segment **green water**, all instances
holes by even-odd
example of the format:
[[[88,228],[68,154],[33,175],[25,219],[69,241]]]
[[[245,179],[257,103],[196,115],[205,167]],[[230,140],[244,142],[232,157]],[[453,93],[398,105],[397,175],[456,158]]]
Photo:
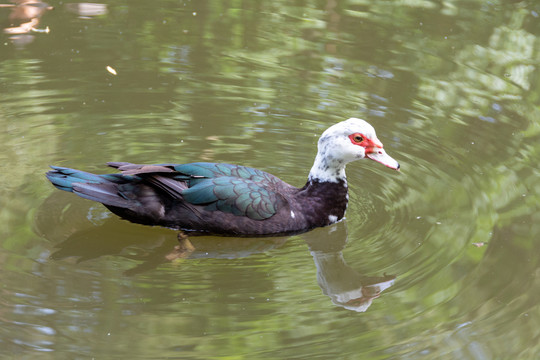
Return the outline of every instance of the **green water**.
[[[23,359],[304,359],[535,359],[540,352],[540,183],[538,165],[540,161],[540,4],[534,1],[357,1],[131,1],[89,5],[51,1],[54,11],[42,7],[35,29],[49,32],[12,33],[22,22],[21,8],[0,8],[0,25],[9,32],[0,37],[0,357]],[[271,239],[197,238],[193,254],[180,251],[175,231],[132,224],[114,217],[102,206],[54,189],[43,175],[52,164],[105,174],[107,161],[150,163],[209,161],[243,164],[265,170],[302,187],[315,155],[318,136],[329,126],[354,115],[372,122],[387,152],[402,164],[399,174],[367,159],[347,166],[350,200],[346,221],[297,236]]]

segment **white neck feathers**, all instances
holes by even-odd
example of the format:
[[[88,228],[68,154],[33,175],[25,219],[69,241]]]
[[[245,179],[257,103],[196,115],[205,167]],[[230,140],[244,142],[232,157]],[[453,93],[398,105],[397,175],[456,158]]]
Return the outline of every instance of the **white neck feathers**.
[[[346,178],[345,169],[346,163],[343,161],[335,158],[328,155],[322,154],[319,152],[316,157],[313,165],[310,171],[308,178],[309,181],[330,182],[338,182],[341,180],[346,182]]]

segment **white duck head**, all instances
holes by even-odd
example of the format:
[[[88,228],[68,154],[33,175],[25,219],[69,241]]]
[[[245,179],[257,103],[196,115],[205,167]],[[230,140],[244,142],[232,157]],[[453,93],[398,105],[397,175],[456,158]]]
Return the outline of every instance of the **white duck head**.
[[[308,178],[309,181],[330,182],[337,182],[340,180],[346,180],[345,167],[347,163],[364,158],[368,158],[378,162],[392,169],[399,170],[400,166],[398,162],[388,155],[383,148],[383,144],[378,140],[374,128],[364,120],[356,118],[352,118],[334,125],[327,129],[321,136],[318,142],[318,152]]]

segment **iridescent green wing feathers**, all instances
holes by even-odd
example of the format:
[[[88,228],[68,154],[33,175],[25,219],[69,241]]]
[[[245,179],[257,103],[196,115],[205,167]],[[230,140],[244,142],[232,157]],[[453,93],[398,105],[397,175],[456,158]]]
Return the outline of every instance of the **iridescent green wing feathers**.
[[[204,205],[205,210],[212,211],[221,211],[260,220],[266,219],[274,215],[279,207],[283,202],[283,198],[272,189],[280,180],[263,171],[247,167],[228,164],[204,163],[176,164],[142,165],[123,163],[109,163],[110,166],[118,168],[125,175],[133,175],[148,179],[151,183],[167,192],[174,197],[181,196],[185,202],[195,205]],[[180,182],[184,183],[188,186],[179,186]]]
[[[257,169],[227,164],[201,163],[176,165],[172,168],[181,174],[175,176],[176,179],[186,181],[189,187],[181,192],[184,201],[197,205],[206,205],[205,210],[217,210],[260,220],[273,216],[276,212],[276,208],[281,202],[281,198],[274,191],[267,189],[277,180],[273,176]]]
[[[181,174],[177,177],[182,178],[182,174],[191,178],[191,179],[199,177],[210,178],[215,178],[224,176],[229,177],[250,180],[257,182],[266,182],[271,183],[275,182],[275,177],[267,173],[260,170],[243,166],[219,163],[211,163],[199,162],[197,163],[175,165],[162,165],[165,166],[169,166],[176,171]]]

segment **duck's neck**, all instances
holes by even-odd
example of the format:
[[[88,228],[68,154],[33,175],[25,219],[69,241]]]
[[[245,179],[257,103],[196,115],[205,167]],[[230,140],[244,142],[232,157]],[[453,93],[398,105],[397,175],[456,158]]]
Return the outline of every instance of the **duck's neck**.
[[[348,205],[348,189],[345,171],[346,162],[342,159],[338,159],[328,153],[327,147],[319,145],[319,150],[309,174],[307,183],[298,194],[300,202],[304,205],[303,210],[307,220],[312,227],[329,225],[341,220],[344,216]]]
[[[319,152],[316,157],[313,165],[310,171],[308,178],[308,182],[311,181],[326,182],[337,183],[343,181],[347,187],[347,183],[345,169],[346,163],[344,161],[325,154],[322,154]]]
[[[317,227],[329,225],[338,222],[344,217],[348,204],[348,191],[346,179],[340,179],[335,182],[329,181],[322,181],[318,179],[308,179],[307,183],[300,191],[298,195],[298,202],[302,207],[302,211],[311,227]]]

